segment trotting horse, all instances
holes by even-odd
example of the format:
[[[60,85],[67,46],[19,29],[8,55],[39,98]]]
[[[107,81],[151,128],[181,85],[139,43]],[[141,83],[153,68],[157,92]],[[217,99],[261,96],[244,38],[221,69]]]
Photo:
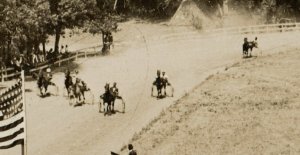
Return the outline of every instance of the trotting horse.
[[[256,36],[254,41],[247,41],[247,38],[244,39],[243,50],[243,57],[252,57],[252,52],[254,48],[258,48],[257,38]]]
[[[154,81],[152,86],[151,93],[152,98],[154,96],[153,93],[154,88],[153,87],[156,86],[157,90],[157,98],[162,97],[163,97],[162,93],[162,89],[164,85],[163,80],[161,77],[157,77],[155,81]]]
[[[48,94],[48,86],[51,85],[56,87],[56,94],[54,95],[57,95],[58,89],[58,87],[52,82],[51,81],[52,78],[46,75],[43,74],[45,73],[41,73],[38,78],[37,83],[38,87],[40,91],[40,95],[43,97]]]
[[[102,104],[100,100],[99,107],[99,112],[101,112],[102,108],[103,105],[104,107],[103,112],[104,110],[104,115],[108,114],[112,112],[114,112],[114,104],[116,100],[116,99],[120,99],[122,102],[123,107],[122,112],[123,113],[125,113],[125,103],[122,97],[118,95],[109,88],[109,84],[106,84],[105,87],[105,92],[104,94],[100,96],[101,101],[102,99]],[[105,104],[106,102],[106,106],[105,108]]]
[[[70,93],[70,89],[71,91],[70,87],[73,86],[73,81],[69,71],[67,71],[65,77],[65,82],[64,80],[65,88],[66,88],[68,97],[69,97]]]
[[[80,82],[76,82],[76,83],[70,86],[69,85],[68,91],[69,93],[70,105],[75,104],[75,105],[82,104],[85,102],[85,94],[84,96],[85,91],[89,91],[90,89],[89,90],[84,82],[81,82],[81,85]]]

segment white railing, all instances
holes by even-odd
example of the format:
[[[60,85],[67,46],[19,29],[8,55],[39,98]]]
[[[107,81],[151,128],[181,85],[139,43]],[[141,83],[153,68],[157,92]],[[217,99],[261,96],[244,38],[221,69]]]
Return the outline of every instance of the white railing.
[[[274,24],[262,25],[248,26],[234,27],[215,29],[205,31],[205,33],[210,34],[221,34],[219,35],[226,34],[248,34],[265,33],[280,32],[284,32],[295,31],[300,30],[300,23],[284,23],[280,24]]]
[[[215,29],[211,29],[200,31],[191,31],[187,32],[183,31],[181,32],[173,33],[159,37],[159,40],[163,43],[171,42],[173,40],[180,38],[183,40],[190,39],[207,39],[205,38],[220,36],[225,35],[229,35],[250,34],[256,34],[269,33],[282,32],[299,31],[300,29],[300,23],[284,23],[282,24],[276,24],[260,25],[250,26],[232,27]]]
[[[81,57],[87,58],[89,56],[94,56],[98,55],[100,50],[96,50],[102,46],[93,46],[95,47],[91,47],[78,50],[74,52],[71,53],[76,53],[76,54],[66,58],[60,59],[53,63],[44,65],[36,68],[34,68],[29,71],[30,73],[38,71],[49,67],[54,65],[58,65],[59,68],[63,63],[67,62],[68,63],[73,60],[77,60],[79,58],[83,58]]]

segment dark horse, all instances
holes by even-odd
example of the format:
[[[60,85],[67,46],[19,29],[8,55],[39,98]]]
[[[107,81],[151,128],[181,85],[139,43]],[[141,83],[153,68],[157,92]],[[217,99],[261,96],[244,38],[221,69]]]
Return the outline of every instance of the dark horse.
[[[68,97],[70,94],[70,89],[71,91],[70,87],[74,85],[73,84],[72,78],[70,74],[70,71],[67,71],[65,77],[65,82],[64,80],[65,87],[67,91]]]
[[[102,106],[103,104],[104,108],[104,114],[105,114],[109,113],[114,112],[114,104],[116,99],[120,99],[121,100],[123,105],[123,109],[122,111],[124,114],[125,110],[125,103],[122,97],[117,94],[117,93],[112,91],[112,90],[109,86],[109,84],[106,84],[105,87],[105,92],[104,94],[100,96],[100,100],[101,98],[103,102],[101,103],[100,101],[99,106],[99,112],[101,112]],[[107,103],[107,105],[105,108],[105,103]]]
[[[38,87],[40,91],[41,96],[45,96],[47,94],[49,84],[50,85],[55,86],[56,88],[56,91],[58,91],[58,86],[57,88],[56,86],[52,81],[51,83],[51,79],[52,79],[50,75],[46,75],[42,72],[41,72],[38,78],[37,83]]]
[[[163,97],[162,92],[162,90],[164,86],[164,80],[159,76],[158,76],[153,83],[152,89],[151,92],[151,96],[155,96],[153,94],[153,88],[154,90],[153,86],[156,86],[157,90],[157,94],[158,92],[157,97],[160,98],[158,97]]]
[[[252,54],[253,48],[258,48],[257,39],[257,38],[256,36],[254,41],[248,41],[246,37],[244,40],[243,49],[243,57],[245,58],[252,57]]]

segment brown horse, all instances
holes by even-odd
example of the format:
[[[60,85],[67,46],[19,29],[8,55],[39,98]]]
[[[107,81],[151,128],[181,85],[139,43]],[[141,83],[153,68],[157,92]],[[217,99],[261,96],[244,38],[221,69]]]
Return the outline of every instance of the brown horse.
[[[85,91],[89,91],[91,89],[87,88],[87,87],[85,83],[83,82],[82,81],[80,85],[80,82],[76,82],[74,85],[70,86],[69,87],[68,93],[69,92],[70,105],[74,104],[75,105],[81,104],[85,103]]]
[[[56,91],[55,95],[57,95],[58,91],[58,87],[52,82],[51,83],[52,78],[51,75],[45,75],[45,73],[43,72],[41,72],[37,80],[37,84],[40,91],[40,95],[43,97],[48,94],[48,88],[50,85],[56,87]]]

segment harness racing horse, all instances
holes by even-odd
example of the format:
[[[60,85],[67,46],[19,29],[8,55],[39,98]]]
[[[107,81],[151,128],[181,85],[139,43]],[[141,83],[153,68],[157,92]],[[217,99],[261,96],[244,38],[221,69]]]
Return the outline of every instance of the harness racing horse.
[[[71,91],[70,87],[74,85],[73,84],[72,78],[69,71],[68,73],[67,71],[65,78],[64,85],[65,83],[65,89],[66,87],[68,98],[70,94],[70,89]]]
[[[153,93],[154,88],[153,87],[156,86],[157,90],[157,98],[163,97],[162,93],[162,89],[164,85],[163,80],[159,75],[153,83],[152,87],[151,92],[151,96],[153,97],[154,96]]]
[[[41,98],[42,97],[43,97],[48,94],[48,86],[51,85],[56,87],[56,91],[55,95],[57,95],[58,91],[58,87],[52,82],[51,81],[52,78],[49,76],[43,74],[45,73],[41,73],[39,77],[38,76],[37,84],[40,91]]]
[[[256,37],[254,41],[247,41],[247,38],[244,39],[243,50],[243,57],[248,58],[248,57],[252,57],[252,52],[254,48],[258,48],[257,37]]]
[[[123,107],[122,112],[123,113],[125,113],[125,103],[122,97],[120,96],[110,88],[109,89],[109,84],[106,84],[105,87],[105,92],[104,94],[100,96],[101,101],[102,99],[102,104],[100,100],[99,107],[99,112],[101,112],[102,108],[102,106],[104,106],[103,113],[104,111],[104,115],[112,113],[114,113],[114,104],[116,100],[116,99],[120,99],[122,102]],[[105,108],[105,104],[106,102],[106,106]]]
[[[72,85],[70,85],[68,89],[70,102],[69,104],[71,105],[74,104],[74,106],[85,103],[85,91],[90,91],[90,90],[84,82],[76,81],[76,83]]]
[[[99,99],[102,99],[103,103],[102,104],[100,100],[99,106],[99,112],[101,112],[101,108],[103,104],[104,107],[103,112],[104,110],[104,115],[107,115],[105,114],[112,111],[112,109],[111,105],[114,99],[113,95],[110,88],[109,89],[109,84],[106,84],[104,88],[105,88],[105,93],[99,97],[101,98]],[[105,108],[105,103],[107,103],[107,105]]]

